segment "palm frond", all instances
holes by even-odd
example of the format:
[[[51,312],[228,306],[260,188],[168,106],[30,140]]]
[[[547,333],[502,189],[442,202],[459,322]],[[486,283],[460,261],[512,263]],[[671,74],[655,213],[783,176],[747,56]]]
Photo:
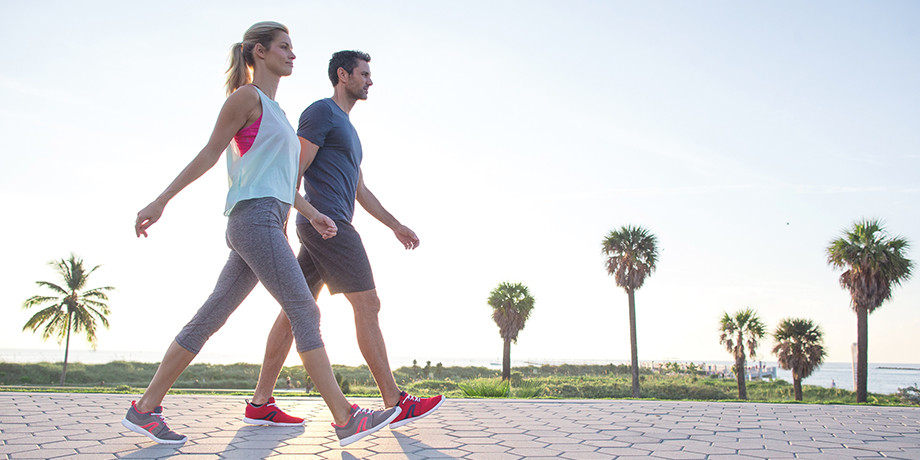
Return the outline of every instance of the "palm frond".
[[[103,288],[96,288],[82,293],[82,297],[85,299],[92,299],[109,300],[108,295],[104,292],[107,290],[112,290],[115,288],[109,287],[105,287]]]
[[[60,302],[60,297],[44,296],[34,296],[24,301],[22,308],[25,309],[29,309],[33,307],[53,302]]]
[[[53,336],[57,338],[59,344],[66,336],[68,321],[68,315],[61,310],[51,317],[49,321],[47,321],[41,335],[43,341]]]
[[[58,304],[47,307],[37,312],[27,321],[22,330],[23,331],[30,329],[34,331],[38,329],[41,325],[50,320],[54,315],[61,314],[62,310],[61,305]]]
[[[68,295],[70,292],[64,288],[54,283],[45,281],[37,281],[35,282],[38,286],[47,288],[59,294],[64,295]]]

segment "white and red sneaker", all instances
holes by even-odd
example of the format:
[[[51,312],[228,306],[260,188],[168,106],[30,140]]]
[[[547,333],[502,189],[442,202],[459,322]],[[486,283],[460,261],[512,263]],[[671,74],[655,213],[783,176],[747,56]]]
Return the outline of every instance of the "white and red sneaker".
[[[406,424],[427,416],[439,408],[446,398],[442,395],[428,398],[421,398],[410,395],[405,392],[400,392],[400,400],[397,406],[401,408],[400,415],[389,424],[391,429],[400,427]]]
[[[287,414],[276,405],[273,397],[270,397],[266,403],[259,406],[254,406],[251,402],[247,401],[245,412],[244,422],[256,425],[279,426],[303,426],[305,422],[303,418],[294,417]]]

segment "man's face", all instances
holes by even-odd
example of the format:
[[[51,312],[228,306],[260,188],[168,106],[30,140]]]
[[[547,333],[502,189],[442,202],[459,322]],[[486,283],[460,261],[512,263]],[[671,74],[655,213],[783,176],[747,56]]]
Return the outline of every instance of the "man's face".
[[[367,100],[369,87],[373,85],[371,78],[371,73],[368,62],[358,58],[357,63],[346,83],[346,93],[357,100]]]

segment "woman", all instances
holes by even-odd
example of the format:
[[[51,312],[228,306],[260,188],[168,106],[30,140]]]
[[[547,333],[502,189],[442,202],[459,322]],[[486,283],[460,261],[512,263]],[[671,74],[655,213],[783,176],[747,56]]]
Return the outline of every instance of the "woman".
[[[281,306],[291,322],[297,348],[305,368],[333,415],[335,431],[343,446],[386,426],[400,410],[370,411],[348,403],[335,380],[319,331],[319,311],[285,236],[284,227],[291,205],[307,217],[324,239],[334,237],[337,229],[333,221],[313,208],[296,190],[297,178],[301,176],[299,140],[274,98],[281,77],[291,75],[295,57],[286,26],[273,22],[259,22],[248,29],[242,42],[233,46],[227,85],[228,94],[208,143],[157,199],[138,213],[135,228],[137,236],[147,236],[147,229],[159,219],[168,201],[216,164],[223,150],[227,148],[230,183],[225,214],[229,216],[226,236],[231,253],[212,294],[170,345],[155,375],[142,397],[132,405],[122,423],[126,427],[163,444],[182,444],[188,439],[168,428],[162,415],[161,400],[211,335],[218,330],[260,280]]]

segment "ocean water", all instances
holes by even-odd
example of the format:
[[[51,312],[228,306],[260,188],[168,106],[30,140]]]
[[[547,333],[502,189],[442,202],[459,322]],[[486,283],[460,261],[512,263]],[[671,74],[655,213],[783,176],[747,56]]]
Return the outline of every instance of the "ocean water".
[[[867,384],[868,392],[882,394],[897,393],[898,389],[910,386],[920,386],[920,364],[882,364],[870,363]],[[112,351],[70,350],[69,362],[79,362],[89,364],[100,364],[118,360],[145,362],[160,362],[163,352]],[[835,387],[850,390],[854,390],[854,379],[851,363],[826,363],[802,382],[806,385],[814,385],[828,388]],[[63,360],[63,350],[13,349],[0,349],[0,362],[32,363],[37,362],[59,362]],[[569,359],[565,360],[513,359],[512,366],[576,364],[628,364],[628,361],[608,361]],[[500,368],[500,357],[491,359],[462,359],[432,360],[432,363],[440,362],[445,366],[480,366],[490,368]],[[217,364],[230,364],[240,362],[258,362],[258,358],[249,360],[237,354],[202,353],[196,361]],[[390,357],[393,368],[411,364],[412,358]],[[777,378],[792,382],[792,372],[777,368]],[[727,361],[705,363],[716,365],[733,365]],[[776,367],[777,363],[764,361],[763,365],[767,367]],[[362,363],[342,363],[352,365],[357,365]],[[425,364],[419,361],[420,366]]]
[[[914,386],[920,388],[920,364],[876,364],[870,363],[868,367],[867,390],[872,393],[882,394],[897,393],[899,388]],[[830,388],[834,386],[841,389],[854,390],[854,380],[853,367],[851,363],[825,363],[814,373],[803,381],[803,385],[812,385]],[[792,383],[792,372],[781,369],[777,369],[777,377]]]

